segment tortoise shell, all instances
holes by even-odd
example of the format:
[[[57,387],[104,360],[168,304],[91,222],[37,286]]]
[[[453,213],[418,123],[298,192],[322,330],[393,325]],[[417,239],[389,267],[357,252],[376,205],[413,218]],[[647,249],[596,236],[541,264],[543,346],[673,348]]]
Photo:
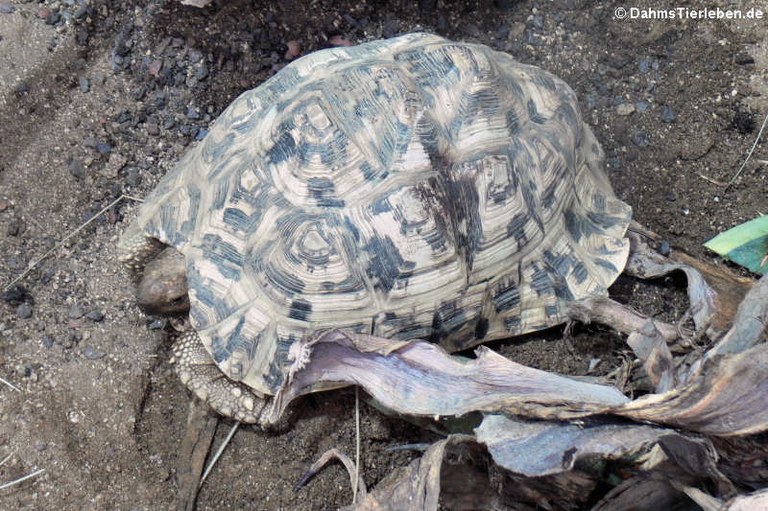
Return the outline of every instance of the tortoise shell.
[[[293,343],[334,327],[395,339],[428,338],[453,351],[483,342],[546,328],[565,321],[564,306],[568,301],[604,292],[624,267],[629,245],[624,237],[631,209],[615,197],[603,169],[603,152],[579,113],[574,92],[556,76],[484,46],[452,42],[429,34],[413,34],[352,47],[321,50],[291,63],[259,87],[241,95],[219,117],[202,143],[189,152],[143,205],[133,228],[179,250],[185,256],[192,323],[223,374],[264,394],[273,394],[283,381]]]

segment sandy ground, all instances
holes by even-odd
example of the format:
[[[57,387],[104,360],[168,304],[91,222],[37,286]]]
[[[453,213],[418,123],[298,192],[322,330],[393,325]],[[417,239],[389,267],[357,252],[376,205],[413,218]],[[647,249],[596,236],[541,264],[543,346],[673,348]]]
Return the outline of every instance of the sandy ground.
[[[768,110],[767,2],[730,2],[731,9],[762,9],[763,20],[615,19],[616,7],[646,7],[624,3],[570,0],[377,2],[361,3],[351,0],[299,2],[219,1],[202,10],[160,0],[120,2],[84,0],[25,2],[0,0],[0,285],[5,287],[42,254],[123,193],[141,199],[220,112],[241,91],[255,87],[286,63],[287,41],[298,41],[303,54],[327,46],[334,35],[356,42],[423,30],[508,51],[522,61],[537,64],[564,78],[577,91],[587,122],[592,125],[608,156],[608,172],[620,197],[633,206],[636,218],[674,244],[710,261],[718,261],[700,245],[720,231],[768,211],[767,149],[764,142],[728,190],[712,181],[729,181],[742,163]],[[34,271],[5,293],[0,308],[0,376],[16,388],[0,384],[0,458],[10,457],[0,468],[0,483],[42,469],[40,476],[0,492],[0,509],[163,509],[171,506],[176,490],[177,451],[184,429],[189,397],[169,367],[166,326],[136,309],[129,280],[115,260],[115,241],[135,212],[135,201],[126,198],[65,242]],[[331,509],[352,501],[347,475],[339,466],[332,466],[297,493],[291,487],[318,455],[330,447],[354,452],[354,401],[349,390],[305,399],[288,427],[270,434],[242,427],[201,491],[198,509]],[[519,361],[562,373],[583,374],[592,358],[601,357],[605,373],[627,352],[619,336],[592,326],[565,338],[561,329],[494,347]],[[418,454],[386,451],[388,447],[437,438],[396,419],[387,418],[363,405],[362,431],[364,478],[371,485]],[[647,285],[623,278],[612,289],[615,297],[655,316],[670,320],[686,310],[677,279]],[[232,424],[223,421],[219,439]]]

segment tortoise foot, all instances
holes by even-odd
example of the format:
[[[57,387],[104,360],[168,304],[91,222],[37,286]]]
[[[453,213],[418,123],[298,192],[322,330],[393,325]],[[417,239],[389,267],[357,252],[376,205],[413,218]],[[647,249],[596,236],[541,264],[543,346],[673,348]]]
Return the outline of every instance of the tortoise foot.
[[[262,415],[267,409],[267,400],[257,395],[246,385],[229,379],[222,373],[206,350],[196,331],[189,331],[179,337],[173,347],[173,361],[177,373],[184,384],[201,400],[206,403],[217,412],[222,415],[244,423],[263,423]]]

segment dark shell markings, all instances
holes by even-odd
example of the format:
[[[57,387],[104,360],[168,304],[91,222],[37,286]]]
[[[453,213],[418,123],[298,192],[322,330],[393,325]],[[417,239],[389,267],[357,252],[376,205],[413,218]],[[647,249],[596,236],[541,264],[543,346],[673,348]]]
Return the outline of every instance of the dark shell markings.
[[[243,94],[220,116],[205,139],[170,172],[143,206],[127,237],[138,232],[178,249],[186,258],[191,323],[223,374],[266,394],[273,394],[283,381],[293,343],[334,327],[394,339],[427,338],[453,351],[491,340],[541,329],[563,322],[565,302],[592,294],[604,294],[623,267],[629,250],[624,236],[631,209],[615,197],[603,169],[603,155],[589,127],[582,121],[573,91],[557,77],[483,46],[452,42],[427,34],[412,34],[394,39],[320,51],[295,61],[256,89]]]

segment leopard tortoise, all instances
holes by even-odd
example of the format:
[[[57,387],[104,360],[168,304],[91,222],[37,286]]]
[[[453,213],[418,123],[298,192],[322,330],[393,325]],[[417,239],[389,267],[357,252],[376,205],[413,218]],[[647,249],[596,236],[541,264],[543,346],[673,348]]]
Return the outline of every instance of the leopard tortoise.
[[[151,311],[188,309],[192,330],[177,340],[173,353],[181,380],[218,412],[246,422],[259,422],[264,405],[280,386],[292,361],[291,345],[324,330],[341,329],[395,339],[428,338],[452,352],[495,339],[526,333],[565,322],[564,305],[570,300],[605,292],[624,266],[629,251],[625,235],[631,208],[616,198],[603,170],[603,152],[579,113],[574,92],[554,75],[481,45],[452,42],[433,35],[418,33],[352,47],[321,50],[294,61],[260,86],[239,96],[218,118],[203,142],[190,151],[160,183],[120,240],[119,257],[137,276],[139,302]]]

